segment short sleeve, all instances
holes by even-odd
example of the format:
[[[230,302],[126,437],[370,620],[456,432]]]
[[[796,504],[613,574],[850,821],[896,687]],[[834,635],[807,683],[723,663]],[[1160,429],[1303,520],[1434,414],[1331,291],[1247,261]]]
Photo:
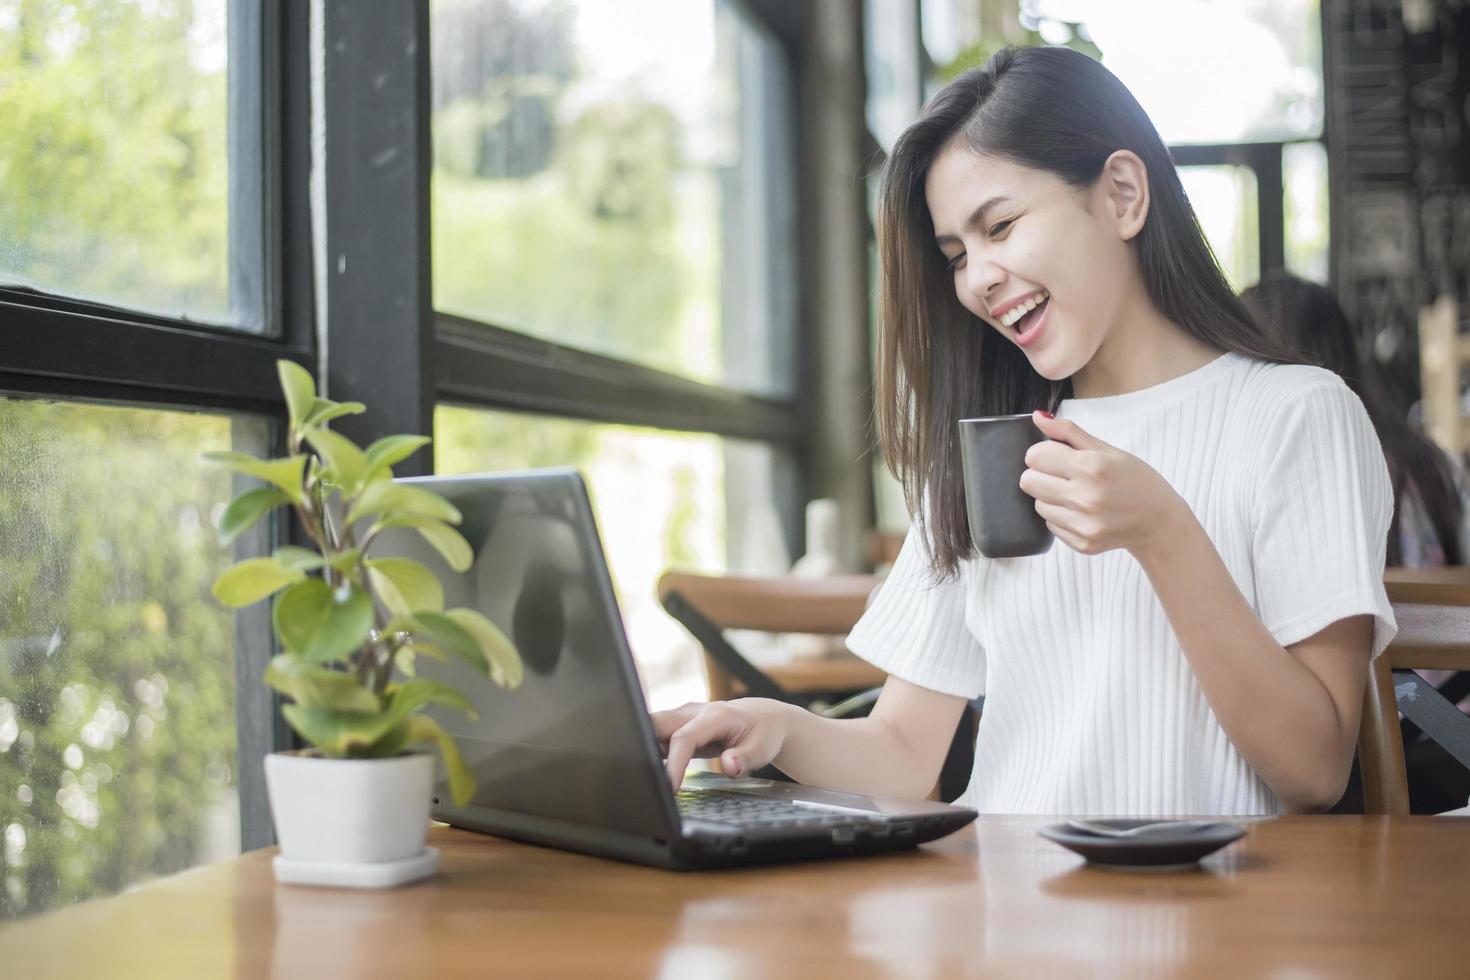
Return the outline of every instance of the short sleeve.
[[[1293,391],[1275,411],[1277,438],[1269,438],[1256,498],[1252,551],[1258,612],[1265,626],[1283,647],[1304,640],[1342,618],[1366,614],[1375,617],[1373,658],[1389,644],[1397,628],[1383,582],[1388,531],[1393,511],[1391,483],[1380,441],[1360,400],[1337,378]]]
[[[986,656],[965,622],[966,593],[963,573],[950,580],[936,583],[923,535],[916,524],[909,531],[892,568],[873,601],[847,637],[847,648],[892,676],[941,693],[973,698],[984,692]]]

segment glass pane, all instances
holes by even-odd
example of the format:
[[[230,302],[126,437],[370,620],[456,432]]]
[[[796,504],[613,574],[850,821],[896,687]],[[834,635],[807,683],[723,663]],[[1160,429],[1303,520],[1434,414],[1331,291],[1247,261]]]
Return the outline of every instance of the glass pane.
[[[1233,288],[1238,291],[1259,279],[1259,214],[1255,174],[1248,167],[1235,165],[1179,167],[1179,173],[1185,190],[1214,253]]]
[[[585,476],[629,637],[650,704],[657,709],[708,698],[700,650],[683,627],[663,612],[654,592],[658,576],[672,564],[698,570],[773,574],[788,571],[791,559],[787,536],[773,502],[771,489],[782,461],[764,445],[716,437],[439,405],[435,415],[435,471],[442,474],[506,470],[550,466],[574,466]]]
[[[243,281],[259,283],[259,218],[232,213],[228,146],[233,135],[243,159],[258,141],[259,124],[236,120],[240,132],[230,133],[227,27],[231,15],[227,0],[159,0],[147,3],[71,3],[58,0],[0,0],[0,170],[6,190],[0,197],[0,285],[18,286],[181,318],[256,330],[261,328],[259,286],[231,290],[231,261]]]
[[[1287,269],[1296,275],[1324,284],[1328,282],[1329,240],[1328,168],[1325,147],[1319,142],[1285,144],[1283,151],[1284,214],[1285,230],[1285,259]]]
[[[980,22],[985,13],[994,13],[984,9],[989,5],[968,0],[920,0],[922,38],[925,51],[933,65],[946,66],[980,39]]]
[[[794,170],[789,139],[790,87],[778,44],[733,3],[714,0],[566,0],[441,0],[432,6],[434,171],[432,176],[433,282],[435,309],[714,383],[778,397],[792,393],[794,383]]]
[[[898,135],[917,117],[923,99],[917,17],[913,0],[867,0],[864,7],[864,36],[867,89],[866,114],[869,130],[885,150],[891,148]]]
[[[0,568],[0,920],[25,916],[238,852],[240,833],[236,778],[234,633],[231,614],[212,599],[208,585],[229,557],[216,543],[213,525],[232,491],[230,475],[195,461],[198,452],[221,449],[259,450],[266,430],[260,422],[199,414],[0,398]]]
[[[1044,37],[1050,24],[1080,23],[1101,52],[1104,64],[1124,81],[1149,114],[1165,141],[1172,144],[1271,141],[1317,136],[1322,132],[1323,96],[1319,0],[1275,0],[1271,3],[1228,0],[1028,0],[1022,8],[1034,11]]]

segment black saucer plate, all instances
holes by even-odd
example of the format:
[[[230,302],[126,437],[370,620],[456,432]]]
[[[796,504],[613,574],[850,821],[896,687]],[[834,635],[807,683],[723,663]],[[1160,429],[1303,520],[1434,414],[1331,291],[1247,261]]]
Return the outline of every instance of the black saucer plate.
[[[1213,822],[1203,827],[1161,832],[1130,838],[1107,837],[1078,830],[1065,823],[1053,824],[1040,829],[1040,835],[1070,850],[1097,865],[1135,870],[1165,871],[1192,868],[1203,858],[1244,836],[1245,828],[1229,822]],[[1153,822],[1148,820],[1120,820],[1096,820],[1092,822],[1123,830]]]

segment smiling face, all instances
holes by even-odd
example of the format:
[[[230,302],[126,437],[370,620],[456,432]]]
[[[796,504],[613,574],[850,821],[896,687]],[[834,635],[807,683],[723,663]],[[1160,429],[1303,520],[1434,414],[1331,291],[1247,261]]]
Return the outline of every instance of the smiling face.
[[[1128,242],[1137,229],[1121,213],[1116,193],[1105,174],[1091,188],[1079,190],[1053,174],[975,152],[961,142],[951,141],[929,168],[924,190],[939,249],[952,272],[956,295],[961,304],[1025,353],[1035,371],[1051,380],[1063,380],[1086,368],[1115,330],[1140,285],[1138,267]]]

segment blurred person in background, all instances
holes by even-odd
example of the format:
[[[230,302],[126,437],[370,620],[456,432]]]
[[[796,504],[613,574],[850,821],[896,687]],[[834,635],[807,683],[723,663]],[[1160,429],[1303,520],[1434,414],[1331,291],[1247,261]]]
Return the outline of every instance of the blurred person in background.
[[[1470,487],[1462,464],[1412,428],[1394,404],[1377,365],[1364,355],[1345,311],[1329,288],[1274,270],[1240,295],[1269,331],[1309,361],[1337,373],[1363,403],[1382,444],[1393,488],[1394,511],[1387,542],[1387,566],[1421,567],[1464,564],[1470,549],[1466,517],[1470,510]],[[1405,743],[1413,813],[1431,813],[1463,805],[1470,790],[1470,775],[1442,748],[1406,722]],[[1418,672],[1465,712],[1470,714],[1470,672],[1423,670]],[[1334,811],[1360,812],[1361,784],[1355,762],[1347,792]]]
[[[1337,373],[1363,403],[1382,444],[1392,483],[1395,505],[1387,546],[1387,565],[1415,567],[1463,564],[1470,549],[1465,518],[1470,491],[1461,465],[1409,425],[1404,414],[1393,404],[1376,365],[1361,354],[1353,327],[1335,296],[1325,287],[1279,271],[1271,272],[1240,295],[1273,334],[1312,363]]]

